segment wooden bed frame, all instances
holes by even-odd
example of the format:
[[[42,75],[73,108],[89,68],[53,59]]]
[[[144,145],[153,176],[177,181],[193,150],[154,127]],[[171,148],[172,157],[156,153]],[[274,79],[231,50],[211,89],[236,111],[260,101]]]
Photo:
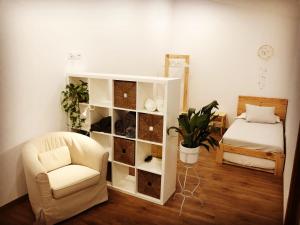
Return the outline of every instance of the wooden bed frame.
[[[224,163],[236,165],[253,169],[255,169],[273,173],[278,176],[282,176],[284,165],[285,158],[285,154],[281,152],[263,152],[257,149],[249,149],[240,147],[236,147],[231,145],[220,143],[220,148],[217,150],[216,161],[220,164]],[[275,106],[275,114],[281,118],[283,124],[285,130],[285,122],[288,102],[288,99],[269,98],[259,97],[243,96],[239,96],[238,101],[237,116],[246,111],[245,110],[245,104],[249,104],[261,106]],[[274,171],[272,170],[266,170],[258,168],[250,167],[245,166],[224,161],[223,160],[223,156],[224,152],[228,152],[233,153],[260,158],[266,159],[270,160],[275,161],[275,167]]]

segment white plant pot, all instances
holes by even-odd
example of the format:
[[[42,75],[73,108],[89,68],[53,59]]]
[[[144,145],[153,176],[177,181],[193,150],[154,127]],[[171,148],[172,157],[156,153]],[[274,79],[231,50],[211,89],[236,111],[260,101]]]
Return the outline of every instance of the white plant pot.
[[[193,148],[188,148],[181,145],[179,150],[180,154],[180,160],[185,163],[192,164],[197,163],[197,162],[199,158],[199,147]]]

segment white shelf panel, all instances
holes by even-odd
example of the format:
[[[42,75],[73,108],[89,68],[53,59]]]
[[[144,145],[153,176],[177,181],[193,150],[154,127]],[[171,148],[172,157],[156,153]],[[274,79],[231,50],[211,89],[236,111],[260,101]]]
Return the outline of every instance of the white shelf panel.
[[[142,113],[156,115],[164,116],[164,113],[163,112],[155,111],[151,112],[146,110],[137,110],[138,113]]]
[[[135,112],[137,111],[133,109],[122,108],[120,107],[113,107],[113,109],[118,110],[126,111],[130,112],[128,111]]]
[[[134,141],[137,139],[133,138],[130,138],[125,136],[113,134],[111,134],[115,137],[121,138]]]
[[[169,81],[180,80],[180,78],[167,77],[151,76],[139,76],[135,75],[119,74],[112,74],[104,73],[106,74],[100,73],[83,72],[81,73],[69,73],[66,75],[73,77],[81,77],[97,79],[111,79],[115,80],[134,81],[142,82],[157,83],[166,83]]]
[[[139,165],[137,165],[137,167],[138,169],[153,173],[160,175],[162,175],[162,160],[158,158],[155,157],[154,156],[150,162],[144,162]]]
[[[121,166],[132,167],[130,168],[134,168],[136,167],[128,164],[126,164],[118,161],[114,161],[112,162]]]
[[[161,146],[164,144],[161,143],[149,141],[141,139],[136,139],[137,141],[145,143],[157,145]]]
[[[110,101],[107,101],[103,102],[99,102],[101,103],[97,102],[99,103],[91,102],[90,103],[91,107],[92,106],[106,108],[111,108],[112,106],[112,102]]]
[[[113,136],[111,135],[113,134],[104,132],[94,131],[90,132],[92,133],[102,135]]]

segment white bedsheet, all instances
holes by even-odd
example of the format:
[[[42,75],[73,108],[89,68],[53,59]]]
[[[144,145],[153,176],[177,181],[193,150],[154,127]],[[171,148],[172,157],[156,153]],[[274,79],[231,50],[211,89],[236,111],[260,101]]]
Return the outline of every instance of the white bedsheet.
[[[273,152],[283,152],[284,147],[283,130],[283,126],[282,122],[273,124],[259,123],[250,123],[243,119],[236,119],[226,132],[222,139],[222,143],[232,145],[238,147],[253,149],[258,149],[262,151]]]
[[[236,119],[224,135],[222,139],[222,143],[232,145],[238,147],[253,149],[258,149],[262,151],[275,152],[284,152],[283,123],[270,124],[250,123],[243,119]],[[225,161],[250,167],[262,168],[263,169],[271,170],[275,168],[275,161],[270,160],[237,154],[228,152],[224,152],[223,158]]]

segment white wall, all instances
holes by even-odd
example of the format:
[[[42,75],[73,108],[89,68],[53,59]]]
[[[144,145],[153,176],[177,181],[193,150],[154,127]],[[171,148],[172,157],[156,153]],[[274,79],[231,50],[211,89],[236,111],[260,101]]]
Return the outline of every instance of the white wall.
[[[286,126],[286,134],[287,138],[286,147],[288,151],[286,155],[285,167],[284,174],[284,214],[285,216],[285,211],[287,204],[290,186],[292,172],[295,153],[297,141],[297,135],[299,127],[300,113],[299,115],[300,103],[300,62],[300,25],[299,23],[298,33],[298,37],[297,57],[294,58],[293,64],[294,64],[293,68],[295,69],[294,74],[290,81],[291,85],[289,85],[289,94],[290,98],[289,99],[288,118]]]
[[[26,193],[26,188],[20,155],[21,146],[27,140],[46,132],[65,129],[65,122],[63,114],[60,108],[60,92],[64,86],[64,76],[67,53],[74,50],[81,51],[88,71],[153,75],[162,74],[163,58],[166,51],[170,14],[171,13],[168,1],[71,1],[63,1],[7,0],[0,1],[1,17],[1,44],[0,49],[1,81],[0,85],[1,99],[1,117],[0,130],[1,134],[0,147],[0,206]]]
[[[221,109],[228,113],[230,123],[236,114],[238,95],[243,95],[288,98],[289,102],[286,125],[286,167],[284,173],[284,213],[286,208],[299,123],[300,95],[299,89],[300,81],[300,32],[299,21],[300,7],[293,2],[271,1],[220,1],[201,1],[189,0],[183,1],[177,0],[174,5],[171,41],[171,52],[176,53],[185,53],[191,55],[190,105],[200,107],[214,99],[218,100]],[[257,49],[263,44],[273,45],[274,55],[272,59],[266,62],[257,57]],[[265,88],[260,89],[259,85],[261,68],[267,68]]]
[[[221,109],[227,112],[231,122],[236,112],[237,95],[250,95],[289,98],[289,103],[286,132],[287,138],[287,163],[284,180],[284,198],[286,203],[299,120],[299,90],[299,51],[296,47],[297,41],[297,30],[299,26],[299,8],[287,1],[264,1],[220,0],[210,1],[206,0],[164,1],[97,1],[93,0],[83,1],[68,1],[0,0],[1,19],[0,40],[0,63],[1,81],[0,85],[2,113],[0,128],[1,133],[0,158],[0,181],[6,180],[5,185],[1,182],[0,191],[0,205],[3,205],[26,192],[20,158],[20,147],[22,143],[32,137],[48,131],[65,129],[64,119],[59,106],[59,92],[63,87],[67,53],[73,50],[79,50],[83,55],[83,59],[87,71],[131,74],[154,75],[163,74],[164,53],[191,54],[190,104],[199,107],[214,99],[219,101]],[[275,48],[274,57],[266,63],[257,57],[257,48],[263,44],[270,44]],[[259,75],[261,67],[267,68],[266,85],[262,90],[258,88]]]

